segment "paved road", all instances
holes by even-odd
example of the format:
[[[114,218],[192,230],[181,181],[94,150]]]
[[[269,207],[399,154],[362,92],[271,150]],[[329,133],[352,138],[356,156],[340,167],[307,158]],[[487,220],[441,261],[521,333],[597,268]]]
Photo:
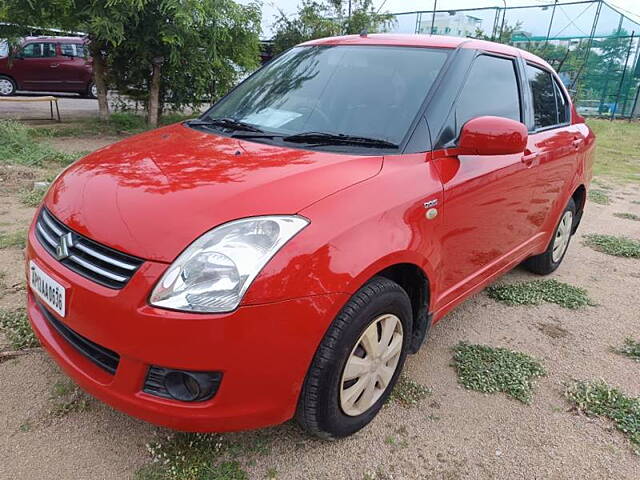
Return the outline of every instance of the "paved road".
[[[98,104],[97,100],[84,98],[74,94],[53,94],[60,99],[58,102],[62,122],[97,116],[98,111]],[[48,120],[50,116],[49,106],[49,102],[0,102],[0,119],[4,119],[9,118],[14,119],[34,121],[43,120]],[[15,98],[51,95],[47,93],[30,93],[19,92]]]

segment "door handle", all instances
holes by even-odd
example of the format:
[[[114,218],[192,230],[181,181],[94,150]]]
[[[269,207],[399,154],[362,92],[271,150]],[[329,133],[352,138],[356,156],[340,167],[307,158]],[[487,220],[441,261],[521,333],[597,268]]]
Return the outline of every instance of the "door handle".
[[[537,153],[532,153],[523,155],[521,159],[521,162],[527,166],[530,166],[533,162],[539,155],[539,153],[535,152]]]
[[[52,64],[51,63],[50,68],[55,68],[59,67],[59,64],[57,63],[56,64]]]

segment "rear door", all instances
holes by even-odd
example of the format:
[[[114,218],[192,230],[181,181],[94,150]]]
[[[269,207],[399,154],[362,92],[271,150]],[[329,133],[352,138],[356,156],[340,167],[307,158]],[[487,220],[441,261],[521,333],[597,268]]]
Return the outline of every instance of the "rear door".
[[[521,255],[529,243],[535,230],[529,220],[533,181],[533,163],[522,154],[487,156],[470,155],[444,156],[436,161],[441,173],[444,186],[442,250],[442,263],[435,309],[444,308]],[[456,138],[465,122],[474,118],[487,115],[503,117],[523,122],[525,101],[519,79],[522,74],[519,60],[511,57],[482,54],[474,59],[453,111]]]
[[[580,126],[571,124],[570,104],[556,76],[544,67],[527,62],[525,68],[529,92],[532,100],[533,110],[529,123],[528,153],[537,157],[536,179],[531,206],[531,218],[537,229],[547,232],[554,229],[560,210],[564,208],[569,194],[568,190],[579,172],[578,159],[584,139]]]
[[[61,81],[63,82],[62,86],[65,91],[80,92],[85,92],[91,77],[92,70],[91,65],[87,58],[84,44],[80,43],[64,42],[60,42],[60,51],[61,55],[58,69]]]
[[[62,84],[57,69],[59,66],[56,44],[52,42],[32,42],[24,45],[20,52],[19,58],[15,59],[13,67],[21,89],[27,90],[44,91],[59,91]]]

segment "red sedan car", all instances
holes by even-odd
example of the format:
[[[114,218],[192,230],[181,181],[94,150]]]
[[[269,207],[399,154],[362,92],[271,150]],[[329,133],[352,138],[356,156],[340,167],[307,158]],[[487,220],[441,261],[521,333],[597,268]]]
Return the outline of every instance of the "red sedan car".
[[[27,37],[16,52],[9,57],[0,58],[0,96],[9,96],[15,94],[17,90],[30,91],[61,92],[75,92],[85,96],[95,97],[97,93],[95,85],[92,79],[92,62],[87,52],[85,39],[78,37]]]
[[[84,389],[118,409],[157,424],[188,431],[228,431],[273,425],[295,417],[306,430],[324,438],[345,437],[373,420],[395,384],[408,354],[418,351],[433,323],[470,295],[522,262],[536,274],[549,274],[559,267],[582,215],[593,164],[594,136],[573,108],[567,92],[552,69],[540,58],[512,47],[482,41],[434,36],[366,35],[316,40],[289,50],[255,73],[198,119],[144,133],[95,152],[69,167],[52,185],[30,228],[27,251],[28,309],[31,323],[44,347]]]

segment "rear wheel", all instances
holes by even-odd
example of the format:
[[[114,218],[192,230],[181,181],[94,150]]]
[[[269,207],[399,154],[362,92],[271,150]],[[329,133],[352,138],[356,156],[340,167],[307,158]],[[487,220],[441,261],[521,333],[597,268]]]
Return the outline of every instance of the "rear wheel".
[[[15,94],[16,88],[15,82],[11,78],[6,76],[0,75],[0,96],[10,96]]]
[[[544,275],[550,274],[558,268],[565,256],[571,239],[576,211],[574,200],[570,199],[565,209],[562,214],[553,236],[547,249],[544,253],[531,257],[524,262],[524,266],[533,273]]]
[[[91,98],[97,98],[97,88],[94,82],[90,82],[85,93],[86,97]]]
[[[412,312],[409,297],[397,283],[377,276],[356,292],[334,320],[321,343],[306,378],[300,398],[296,417],[299,424],[308,432],[325,439],[344,437],[354,433],[372,421],[388,397],[397,380],[405,360],[411,336]]]

